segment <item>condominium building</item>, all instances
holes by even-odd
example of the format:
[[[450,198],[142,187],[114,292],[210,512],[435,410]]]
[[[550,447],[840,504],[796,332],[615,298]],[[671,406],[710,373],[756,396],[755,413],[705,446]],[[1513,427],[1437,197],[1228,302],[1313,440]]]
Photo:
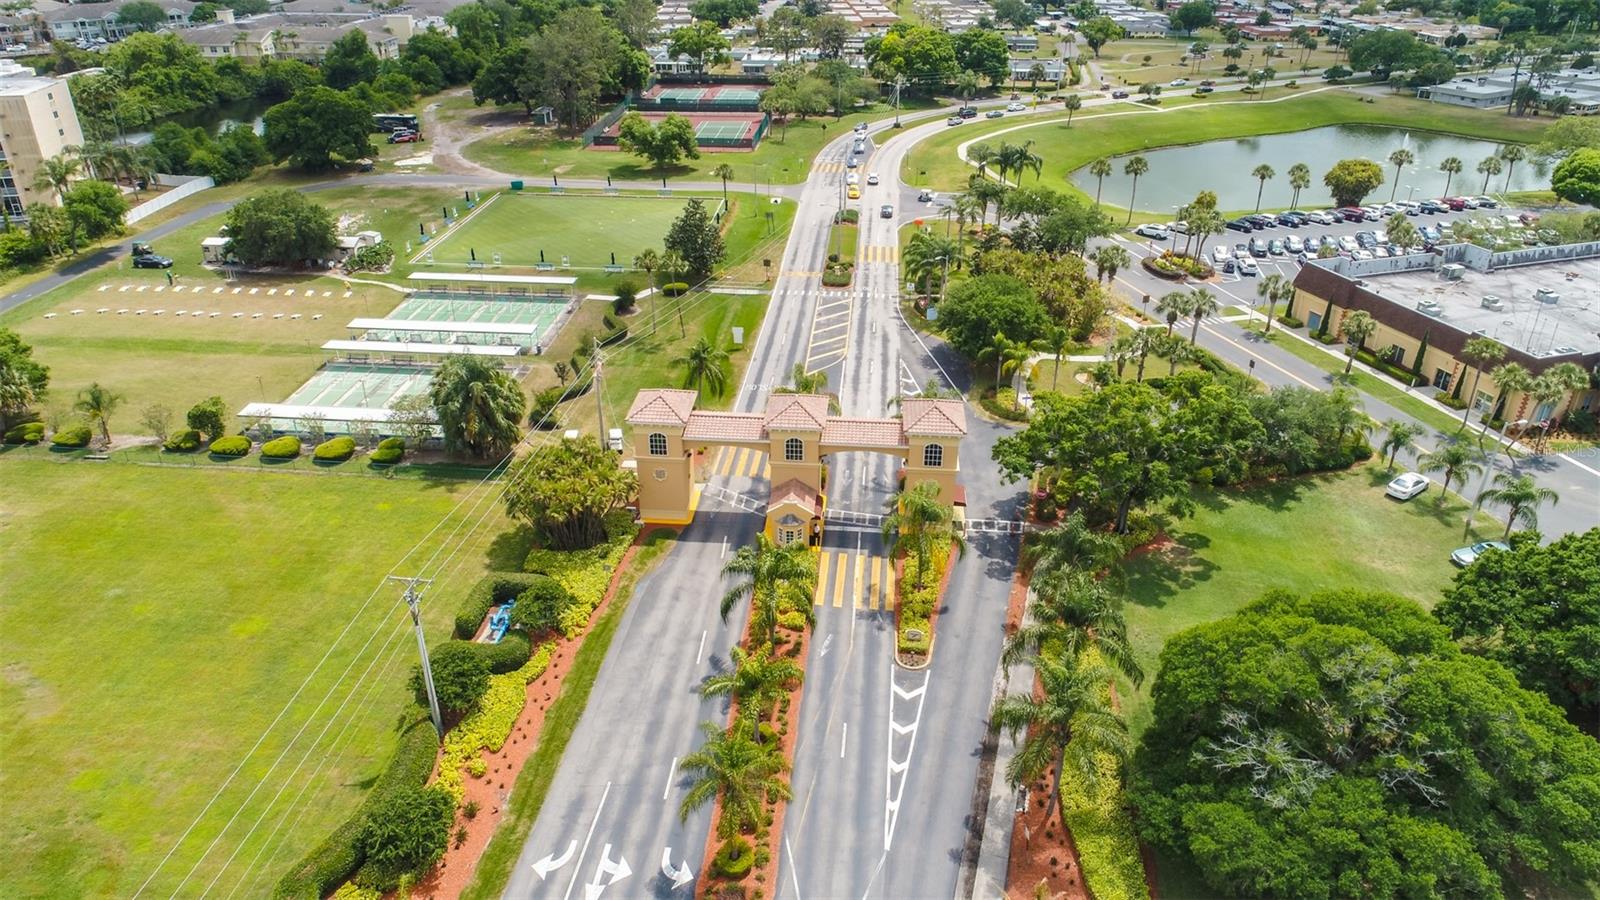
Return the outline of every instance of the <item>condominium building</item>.
[[[11,218],[20,217],[28,204],[36,202],[55,204],[58,200],[53,190],[36,190],[34,183],[43,161],[60,154],[68,147],[83,145],[83,135],[66,81],[36,76],[33,69],[6,63],[0,65],[0,201]]]

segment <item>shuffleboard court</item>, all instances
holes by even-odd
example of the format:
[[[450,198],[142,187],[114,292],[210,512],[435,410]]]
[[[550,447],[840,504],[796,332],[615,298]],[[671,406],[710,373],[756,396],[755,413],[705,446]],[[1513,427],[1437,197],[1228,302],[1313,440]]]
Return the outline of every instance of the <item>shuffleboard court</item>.
[[[317,372],[283,403],[289,406],[384,409],[402,397],[423,393],[427,390],[433,370],[427,367],[375,364],[331,363]]]
[[[495,254],[500,254],[499,266],[510,269],[534,269],[540,262],[560,267],[564,256],[571,268],[600,268],[614,263],[631,268],[633,258],[645,249],[659,250],[672,223],[690,199],[699,199],[713,216],[721,207],[721,197],[648,197],[506,192],[496,195],[447,234],[429,243],[417,261],[421,271],[426,273],[426,253],[431,251],[434,266],[461,266],[474,262],[493,267]]]

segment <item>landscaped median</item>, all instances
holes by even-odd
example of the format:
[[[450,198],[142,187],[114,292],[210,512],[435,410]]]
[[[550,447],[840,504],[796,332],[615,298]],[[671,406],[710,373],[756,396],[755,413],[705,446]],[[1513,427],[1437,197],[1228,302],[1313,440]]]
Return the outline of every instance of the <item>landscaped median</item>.
[[[895,603],[897,632],[896,659],[899,664],[911,668],[924,668],[931,659],[939,603],[949,579],[953,556],[965,551],[965,543],[955,524],[953,505],[940,502],[938,485],[929,480],[897,493],[891,513],[884,520],[884,538],[890,545],[891,556],[896,557]]]

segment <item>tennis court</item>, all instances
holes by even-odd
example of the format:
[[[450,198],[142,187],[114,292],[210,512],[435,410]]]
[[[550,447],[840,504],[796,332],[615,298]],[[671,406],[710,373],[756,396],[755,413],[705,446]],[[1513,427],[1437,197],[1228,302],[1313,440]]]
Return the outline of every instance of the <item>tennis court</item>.
[[[691,103],[700,101],[707,93],[707,88],[668,88],[661,91],[655,96],[661,100],[677,103]]]
[[[380,409],[389,407],[395,400],[427,391],[433,371],[433,367],[384,364],[329,363],[318,371],[283,403],[289,406]]]
[[[754,127],[752,123],[744,122],[736,122],[732,123],[716,121],[705,121],[697,124],[695,133],[697,141],[712,140],[731,141],[745,137]]]
[[[645,92],[637,101],[637,108],[645,110],[710,111],[757,111],[766,85],[752,82],[732,84],[700,84],[671,86],[658,83]]]
[[[451,231],[425,245],[424,258],[417,261],[425,275],[428,256],[438,266],[478,265],[528,270],[540,267],[599,269],[613,264],[631,268],[633,258],[645,249],[659,249],[671,225],[690,199],[700,199],[710,215],[715,215],[722,205],[721,197],[665,197],[505,192],[497,194]]]
[[[656,107],[656,111],[638,113],[653,126],[658,126],[672,114],[686,118],[695,129],[697,143],[702,150],[751,150],[758,146],[771,122],[771,115],[758,111],[705,111],[704,103],[697,110],[674,112],[663,111],[674,108],[669,105]],[[619,146],[620,120],[593,137],[591,148],[611,149]],[[688,109],[680,105],[678,109]]]

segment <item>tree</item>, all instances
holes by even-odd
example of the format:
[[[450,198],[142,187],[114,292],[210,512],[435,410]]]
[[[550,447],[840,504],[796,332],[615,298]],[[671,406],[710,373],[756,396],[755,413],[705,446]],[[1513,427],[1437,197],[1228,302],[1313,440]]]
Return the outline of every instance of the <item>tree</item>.
[[[961,73],[957,80],[958,88],[966,88],[966,73],[972,73],[972,90],[976,90],[978,78],[986,79],[992,84],[997,84],[1008,76],[1010,72],[1008,48],[1004,36],[995,30],[972,28],[954,35],[952,40],[955,54],[955,63]]]
[[[690,6],[690,13],[696,19],[715,22],[718,28],[725,29],[730,27],[734,21],[756,18],[760,10],[757,0],[695,0]]]
[[[1484,175],[1484,180],[1480,192],[1487,193],[1488,184],[1491,177],[1500,173],[1504,165],[1498,156],[1491,155],[1480,161],[1476,167],[1477,172]]]
[[[1387,594],[1346,591],[1299,596],[1275,590],[1230,617],[1189,629],[1166,641],[1152,693],[1153,717],[1135,757],[1129,798],[1143,838],[1198,867],[1208,894],[1232,896],[1501,896],[1503,884],[1548,883],[1554,894],[1582,893],[1572,885],[1594,878],[1600,838],[1588,798],[1599,787],[1600,746],[1566,722],[1544,697],[1519,688],[1511,673],[1497,663],[1461,653],[1444,629],[1411,600]]]
[[[598,8],[578,6],[564,10],[533,39],[533,56],[538,67],[539,94],[552,107],[569,132],[575,134],[596,117],[602,94],[641,88],[648,75],[648,57],[628,44],[627,39],[608,22]],[[710,28],[712,36],[719,37],[711,23],[698,23]]]
[[[1137,686],[1142,685],[1144,674],[1127,635],[1120,596],[1105,583],[1087,572],[1059,569],[1034,576],[1032,583],[1034,598],[1028,605],[1028,620],[1007,640],[1002,659],[1008,665],[1052,654],[1078,660],[1090,649]]]
[[[701,727],[706,739],[699,749],[680,760],[678,768],[689,776],[690,785],[679,807],[680,819],[686,822],[690,814],[715,799],[720,801],[719,837],[731,837],[761,821],[768,797],[787,799],[791,796],[790,788],[782,776],[790,768],[775,745],[763,745],[754,736],[757,730],[753,721],[743,717],[725,731],[715,722],[705,722]]]
[[[1548,488],[1540,487],[1531,475],[1500,472],[1494,476],[1493,487],[1481,493],[1478,503],[1499,503],[1507,508],[1507,523],[1503,538],[1509,539],[1512,529],[1519,524],[1531,531],[1536,531],[1538,522],[1537,511],[1541,505],[1556,505],[1559,499],[1557,492]]]
[[[450,717],[459,717],[472,710],[488,689],[490,672],[488,660],[467,641],[447,641],[432,648],[429,654],[429,666],[435,691],[441,711]],[[420,703],[426,704],[428,700],[421,665],[412,666],[410,687]]]
[[[1523,687],[1544,694],[1575,722],[1591,728],[1600,712],[1600,578],[1600,529],[1592,528],[1584,532],[1566,535],[1544,547],[1533,533],[1509,537],[1512,551],[1486,553],[1457,575],[1433,614],[1470,653],[1488,657],[1511,669]]]
[[[73,406],[74,411],[88,419],[92,425],[98,426],[103,446],[110,447],[111,437],[109,431],[109,420],[125,398],[121,395],[95,382],[80,391]]]
[[[730,652],[732,667],[726,671],[709,676],[701,684],[702,697],[729,696],[739,704],[739,712],[759,722],[766,720],[779,699],[803,680],[804,670],[790,658],[774,654],[769,647],[763,647],[751,653],[736,645]]]
[[[915,561],[914,585],[921,589],[928,574],[928,560],[933,548],[942,544],[953,544],[958,555],[964,552],[965,542],[960,531],[955,528],[953,506],[938,500],[939,485],[932,481],[924,481],[912,486],[902,487],[888,502],[888,512],[882,521],[882,535],[891,557],[904,548],[908,548]]]
[[[1205,317],[1214,313],[1220,309],[1221,303],[1219,299],[1204,288],[1195,288],[1190,291],[1189,299],[1186,305],[1186,310],[1193,319],[1190,344],[1197,345],[1198,328]]]
[[[1433,451],[1422,454],[1419,458],[1419,467],[1424,472],[1443,472],[1444,479],[1437,502],[1437,506],[1443,506],[1451,483],[1456,480],[1463,486],[1473,476],[1482,471],[1484,455],[1474,447],[1459,438],[1454,438],[1440,445]]]
[[[1415,156],[1409,149],[1401,148],[1392,152],[1388,158],[1388,162],[1395,166],[1396,172],[1391,191],[1391,203],[1395,198],[1404,167],[1411,164],[1415,161]]]
[[[1093,259],[1096,269],[1096,276],[1098,281],[1114,281],[1118,271],[1128,266],[1131,261],[1131,256],[1125,248],[1114,244],[1106,244],[1096,249]]]
[[[921,231],[914,233],[908,243],[901,262],[903,268],[925,296],[929,292],[933,275],[944,271],[953,265],[959,266],[961,258],[960,239],[952,240],[940,234]],[[941,289],[944,283],[941,279]]]
[[[1443,172],[1447,174],[1447,182],[1442,197],[1448,197],[1450,185],[1455,175],[1463,171],[1464,167],[1463,162],[1458,157],[1450,156],[1441,161],[1439,168]]]
[[[1491,338],[1476,337],[1468,340],[1462,349],[1461,358],[1473,366],[1475,372],[1472,388],[1469,393],[1463,412],[1462,427],[1465,428],[1478,396],[1478,386],[1485,368],[1503,359],[1507,351],[1505,347]]]
[[[637,112],[631,112],[624,116],[619,127],[618,144],[624,150],[649,160],[657,171],[663,171],[686,158],[698,159],[700,155],[693,126],[687,118],[677,113],[670,113],[657,125],[653,125]]]
[[[1413,33],[1401,30],[1379,29],[1360,35],[1348,45],[1348,57],[1351,68],[1360,71],[1371,71],[1386,77],[1390,71],[1400,68],[1407,68],[1424,48]]]
[[[1097,188],[1095,202],[1097,208],[1100,204],[1104,177],[1113,173],[1113,167],[1109,158],[1102,157],[1091,163],[1088,168],[1089,173],[1097,178]]]
[[[124,218],[130,206],[126,197],[114,185],[100,181],[82,181],[71,187],[63,197],[63,208],[73,228],[89,239],[95,239],[122,231]]]
[[[722,395],[726,377],[724,367],[728,360],[728,354],[711,343],[708,338],[702,337],[681,356],[673,361],[685,368],[685,387],[717,396]]]
[[[1063,99],[1064,107],[1069,112],[1067,127],[1071,127],[1072,120],[1075,112],[1081,109],[1083,105],[1083,101],[1081,96],[1077,94],[1069,94]],[[1098,204],[1098,187],[1097,189],[1097,206]]]
[[[389,406],[389,424],[405,441],[409,449],[419,450],[436,435],[438,419],[427,394],[413,394],[394,399]]]
[[[979,75],[971,69],[965,69],[956,75],[954,86],[958,95],[962,97],[964,103],[970,103],[971,97],[979,90],[981,83]]]
[[[1149,171],[1149,162],[1141,155],[1135,155],[1127,160],[1123,168],[1123,173],[1131,177],[1130,200],[1128,211],[1127,223],[1131,223],[1136,195],[1138,178]]]
[[[1057,573],[1083,572],[1095,573],[1114,568],[1124,552],[1121,540],[1103,530],[1089,527],[1082,510],[1074,510],[1056,525],[1048,529],[1030,534],[1024,541],[1023,558],[1032,566],[1035,578]]]
[[[115,13],[116,23],[140,32],[154,32],[166,22],[166,13],[159,5],[149,0],[134,0],[119,8]]]
[[[1381,167],[1375,162],[1364,159],[1348,159],[1337,162],[1324,176],[1323,183],[1329,190],[1337,206],[1356,206],[1384,181]]]
[[[1257,204],[1255,209],[1256,213],[1260,211],[1265,183],[1269,180],[1276,176],[1276,172],[1272,166],[1263,163],[1255,167],[1250,174],[1259,181]]]
[[[41,160],[33,184],[35,190],[55,192],[59,200],[64,202],[68,186],[82,173],[82,162],[78,159],[63,153]]]
[[[526,400],[516,379],[501,367],[480,357],[451,356],[436,369],[430,385],[429,396],[437,415],[446,450],[453,452],[465,452],[478,459],[500,459],[521,439],[520,422],[526,410]]]
[[[1506,181],[1503,190],[1509,191],[1514,167],[1516,163],[1526,158],[1527,152],[1524,146],[1520,144],[1505,144],[1499,151],[1498,155],[1505,164],[1506,172]]]
[[[1600,149],[1581,149],[1573,152],[1556,165],[1552,173],[1552,191],[1560,198],[1576,203],[1591,205],[1600,205]]]
[[[279,188],[264,191],[239,202],[227,212],[228,236],[227,252],[249,267],[283,266],[292,267],[327,258],[336,246],[334,214],[294,189]]]
[[[1358,309],[1345,317],[1339,326],[1339,331],[1346,344],[1347,365],[1344,374],[1349,375],[1357,354],[1364,348],[1365,341],[1377,330],[1378,322],[1368,313]]]
[[[0,328],[0,432],[10,427],[11,418],[23,413],[45,398],[49,382],[49,369],[32,358],[32,347],[24,342],[16,332],[8,328]]]
[[[534,577],[533,582],[517,596],[509,615],[511,627],[520,631],[531,639],[537,639],[560,631],[563,612],[579,603],[574,595],[559,582],[552,578],[540,575]]]
[[[528,522],[548,545],[560,550],[580,550],[598,545],[609,538],[605,516],[627,504],[637,490],[637,479],[631,471],[621,467],[614,453],[590,436],[547,444],[511,463],[505,495],[508,514]]]
[[[1182,29],[1186,34],[1191,36],[1196,29],[1206,27],[1215,22],[1215,16],[1211,5],[1201,0],[1192,0],[1182,4],[1170,17],[1172,27],[1176,30]]]
[[[214,440],[225,433],[226,409],[222,397],[212,396],[190,408],[186,414],[186,424],[188,428],[200,432],[208,440]]]
[[[681,56],[688,56],[693,62],[695,71],[702,72],[708,67],[729,61],[728,51],[732,45],[722,36],[714,23],[702,21],[672,31],[669,36],[668,53],[670,58],[675,60]]]
[[[1311,170],[1305,163],[1294,163],[1288,171],[1289,183],[1293,191],[1293,196],[1291,202],[1291,208],[1298,208],[1298,201],[1301,191],[1310,186],[1311,182]]]
[[[336,159],[352,160],[375,153],[370,140],[372,126],[371,111],[365,104],[348,94],[323,86],[313,86],[297,92],[288,99],[268,109],[264,117],[265,144],[275,161],[287,160],[296,167],[309,170],[328,169]]]
[[[1398,419],[1388,419],[1381,426],[1386,434],[1385,438],[1380,447],[1380,452],[1386,457],[1388,470],[1392,474],[1397,453],[1414,445],[1415,440],[1423,434],[1424,428],[1409,421]]]
[[[1105,44],[1124,37],[1126,33],[1123,27],[1107,16],[1102,15],[1093,17],[1079,23],[1077,32],[1090,47],[1096,59],[1100,56],[1100,50]]]
[[[710,173],[711,176],[719,179],[722,183],[724,198],[724,209],[729,209],[728,190],[728,181],[734,177],[735,173],[734,169],[726,163],[722,163],[713,168]]]
[[[1422,244],[1421,235],[1404,212],[1396,212],[1385,223],[1385,233],[1389,242],[1405,250],[1413,249]]]
[[[1030,344],[1041,336],[1050,322],[1050,316],[1033,290],[1020,280],[1008,275],[979,275],[963,282],[952,290],[940,306],[939,320],[951,345],[970,359],[977,359],[992,342],[997,332],[1011,342]]]
[[[381,796],[364,819],[357,840],[367,861],[362,875],[371,873],[382,890],[391,890],[405,876],[419,874],[431,868],[443,855],[447,847],[454,818],[455,800],[445,788],[436,785],[428,787],[409,786]]]
[[[1190,314],[1193,307],[1194,294],[1184,291],[1172,291],[1158,298],[1155,309],[1157,313],[1163,316],[1167,324],[1167,334],[1171,334],[1178,320]],[[1269,277],[1277,277],[1281,280],[1282,275]]]
[[[691,198],[673,223],[663,241],[667,252],[675,252],[682,258],[691,281],[697,282],[709,277],[715,265],[724,258],[725,249],[719,226],[712,219],[701,200]]]
[[[724,621],[735,606],[747,598],[751,601],[751,633],[765,643],[774,643],[781,613],[787,610],[798,611],[809,620],[813,613],[810,598],[816,582],[817,570],[809,555],[809,551],[801,542],[780,547],[763,533],[757,535],[755,543],[742,546],[722,568],[723,575],[740,576],[744,579],[724,593],[720,605],[720,613]]]
[[[359,83],[371,82],[378,76],[379,60],[370,48],[365,33],[358,29],[352,29],[339,37],[329,45],[320,67],[325,85],[338,90],[345,90]]]

